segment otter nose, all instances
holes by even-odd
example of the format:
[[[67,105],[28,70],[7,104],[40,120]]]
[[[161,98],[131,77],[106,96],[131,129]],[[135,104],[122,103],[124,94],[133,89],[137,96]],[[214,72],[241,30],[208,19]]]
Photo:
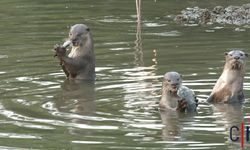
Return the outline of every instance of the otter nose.
[[[76,39],[71,39],[72,42],[76,42],[78,40]]]
[[[180,84],[176,83],[172,83],[171,85],[172,87],[176,87]]]
[[[241,58],[239,56],[235,56],[235,57],[233,58],[237,60]]]
[[[77,43],[77,39],[71,39],[72,44],[75,45]]]

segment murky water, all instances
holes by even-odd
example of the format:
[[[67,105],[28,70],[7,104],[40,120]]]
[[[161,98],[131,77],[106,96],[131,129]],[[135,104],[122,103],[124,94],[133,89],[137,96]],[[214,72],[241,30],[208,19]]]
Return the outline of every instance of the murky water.
[[[82,0],[47,1],[29,0],[1,0],[0,4],[0,36],[0,67],[0,149],[89,149],[94,150],[117,149],[150,149],[154,150],[171,149],[241,149],[240,141],[232,142],[229,138],[230,126],[239,126],[243,118],[246,126],[250,124],[250,105],[249,101],[250,93],[250,70],[247,70],[244,86],[246,101],[243,106],[233,105],[210,105],[205,102],[216,80],[222,71],[224,52],[233,48],[239,48],[249,53],[250,26],[243,26],[222,25],[186,26],[175,24],[169,15],[179,13],[183,8],[196,6],[212,8],[217,5],[243,5],[247,0],[228,1],[224,0],[183,1],[177,0],[159,1],[142,1],[142,24],[137,24],[135,1],[108,0],[104,1]],[[54,58],[53,45],[61,42],[67,37],[68,27],[76,23],[84,23],[90,26],[94,36],[95,44],[97,79],[95,83],[75,83],[67,81],[60,68],[58,60]],[[164,73],[172,70],[180,72],[183,76],[184,84],[195,90],[200,102],[197,115],[186,115],[162,113],[158,111],[158,104],[161,92],[161,78]],[[245,141],[245,149],[250,144]]]

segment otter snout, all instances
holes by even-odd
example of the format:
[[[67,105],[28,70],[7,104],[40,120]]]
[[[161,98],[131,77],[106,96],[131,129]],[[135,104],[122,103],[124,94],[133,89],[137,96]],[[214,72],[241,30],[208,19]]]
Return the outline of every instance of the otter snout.
[[[77,43],[77,39],[74,39],[70,41],[73,43],[71,44],[76,45]]]
[[[178,88],[179,87],[179,83],[174,83],[170,85],[172,86],[170,87],[174,88]]]
[[[239,60],[241,58],[239,56],[235,56],[234,58],[235,60]]]
[[[175,92],[176,91],[179,89],[180,85],[179,83],[172,83],[171,86],[171,91]]]
[[[79,44],[79,40],[76,38],[72,39],[71,40],[73,46],[78,46]]]

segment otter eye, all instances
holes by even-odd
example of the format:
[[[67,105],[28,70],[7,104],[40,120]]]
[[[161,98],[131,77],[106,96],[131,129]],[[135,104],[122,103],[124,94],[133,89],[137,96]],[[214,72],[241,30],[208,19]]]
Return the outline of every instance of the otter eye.
[[[72,33],[69,33],[69,36],[72,36]]]
[[[243,55],[241,52],[240,54],[241,58]]]
[[[177,81],[181,80],[179,79],[178,77]]]
[[[171,80],[166,80],[169,82],[171,82]]]
[[[228,55],[232,57],[234,55],[230,54]]]

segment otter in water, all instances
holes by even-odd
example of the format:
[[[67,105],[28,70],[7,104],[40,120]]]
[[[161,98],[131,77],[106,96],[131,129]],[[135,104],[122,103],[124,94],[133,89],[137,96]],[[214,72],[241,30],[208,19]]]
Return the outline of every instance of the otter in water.
[[[62,45],[57,45],[55,48],[56,53],[55,56],[57,56],[60,61],[60,64],[68,79],[73,79],[94,80],[95,78],[95,56],[93,46],[93,40],[92,35],[89,28],[86,25],[82,24],[77,24],[72,26],[69,32],[69,36],[68,41],[67,41]],[[66,49],[68,45],[72,45],[71,52],[67,55],[66,53]]]
[[[187,87],[186,86],[182,86],[182,78],[180,74],[176,72],[167,72],[164,76],[162,86],[162,94],[160,102],[160,107],[161,109],[170,110],[176,110],[182,112],[186,112],[184,111],[190,112],[194,112],[196,111],[197,103],[198,102],[193,91]]]
[[[233,50],[225,53],[225,57],[226,61],[224,67],[224,69],[221,75],[217,81],[210,95],[207,100],[209,102],[222,102],[226,103],[239,102],[243,102],[244,100],[243,87],[243,82],[246,66],[246,57],[248,57],[248,54],[244,53],[243,51],[237,50]]]

